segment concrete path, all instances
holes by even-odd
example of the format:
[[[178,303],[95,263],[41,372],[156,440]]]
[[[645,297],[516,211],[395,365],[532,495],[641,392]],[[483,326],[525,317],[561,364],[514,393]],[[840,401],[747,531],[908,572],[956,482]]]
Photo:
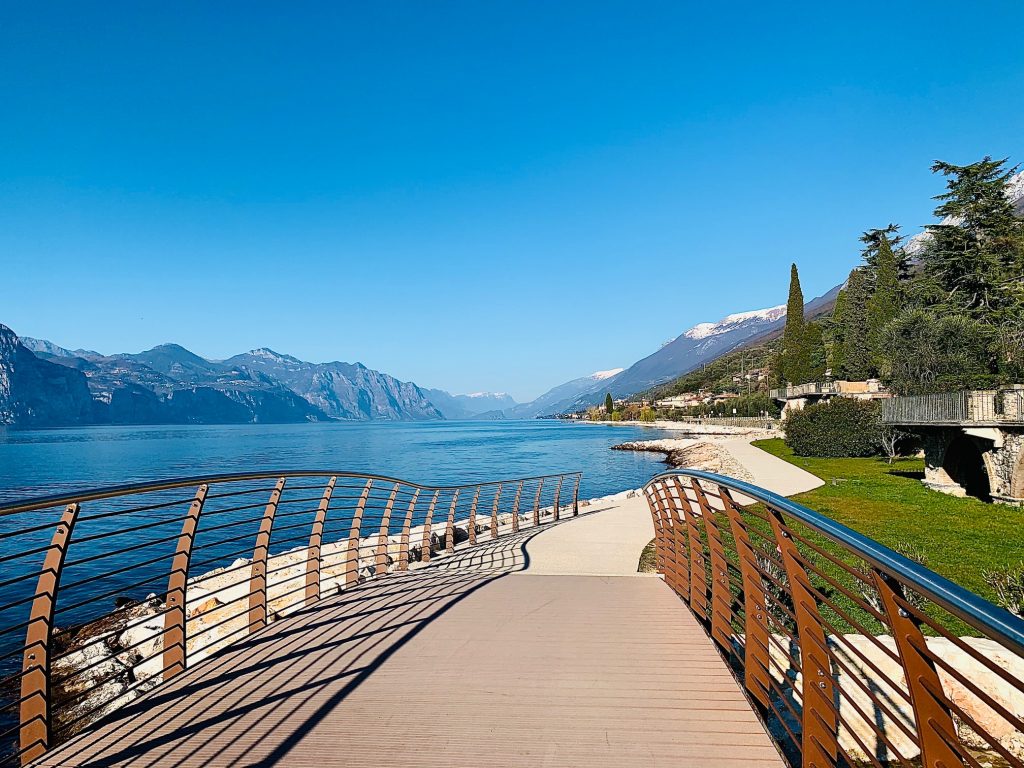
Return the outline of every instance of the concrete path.
[[[790,496],[805,492],[824,485],[824,481],[812,474],[753,446],[747,439],[725,440],[721,444],[750,475],[754,484],[784,496]]]
[[[643,496],[639,494],[633,498],[597,501],[580,509],[587,514],[567,524],[548,528],[529,540],[525,546],[528,565],[521,573],[532,575],[584,575],[637,576],[638,560],[643,549],[654,537],[653,524],[648,506]]]

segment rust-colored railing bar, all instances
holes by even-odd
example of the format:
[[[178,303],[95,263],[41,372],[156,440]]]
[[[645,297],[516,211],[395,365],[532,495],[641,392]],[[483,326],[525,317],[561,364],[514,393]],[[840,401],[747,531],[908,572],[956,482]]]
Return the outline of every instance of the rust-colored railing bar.
[[[544,482],[544,478],[540,478],[538,484],[534,500],[533,515],[532,521],[534,526],[540,526],[540,504]]]
[[[678,478],[673,478],[681,504],[686,525],[689,551],[689,570],[688,579],[690,586],[689,604],[691,609],[698,617],[706,620],[710,618],[707,591],[707,584],[708,576],[703,544],[701,538],[697,520],[685,490]]]
[[[553,523],[559,521],[560,517],[560,496],[563,480],[563,476],[559,474],[554,495],[552,514]]]
[[[351,520],[351,524],[347,546],[345,551],[344,566],[344,583],[346,587],[354,586],[358,581],[359,557],[359,540],[363,511],[374,481],[373,479],[368,479],[359,498]]]
[[[956,733],[950,709],[941,700],[928,692],[929,687],[942,691],[941,685],[935,665],[927,653],[922,652],[925,642],[919,624],[897,604],[897,598],[903,596],[902,586],[891,577],[876,570],[873,574],[877,592],[884,607],[904,672],[919,736],[923,765],[927,768],[944,768],[959,764],[960,750],[953,750],[941,734],[945,732]]]
[[[728,563],[724,551],[724,547],[715,512],[705,497],[704,492],[697,480],[691,480],[691,485],[700,510],[710,552],[710,563],[712,579],[711,592],[711,636],[727,654],[732,650],[731,638],[732,630],[731,594],[728,579]]]
[[[445,548],[446,552],[450,553],[454,551],[454,539],[455,517],[458,499],[459,499],[460,489],[455,489],[450,505],[445,534]]]
[[[22,763],[26,765],[46,752],[52,740],[51,663],[53,632],[53,619],[62,571],[68,548],[80,510],[80,504],[70,503],[65,509],[56,527],[38,579],[25,640],[21,689],[19,741]]]
[[[490,519],[490,538],[493,540],[498,538],[498,512],[503,485],[499,483],[495,492]]]
[[[409,562],[409,543],[411,526],[415,508],[420,494],[420,490],[416,489],[413,494],[407,508],[400,535],[399,554],[397,570],[402,571],[408,570]]]
[[[324,528],[327,514],[330,506],[337,480],[337,476],[331,476],[323,492],[311,527],[307,551],[305,579],[305,601],[308,606],[320,599],[321,563],[321,551]]]
[[[421,561],[425,563],[430,561],[432,553],[432,520],[434,511],[439,497],[440,491],[436,490],[433,495],[426,516],[423,531],[421,557]]]
[[[577,474],[575,478],[575,481],[573,493],[573,516],[578,516],[579,512],[579,491],[581,480],[581,475]]]
[[[474,493],[469,511],[468,524],[468,533],[470,546],[474,546],[477,542],[476,523],[478,503],[481,495],[482,487],[477,485]]]
[[[781,513],[769,518],[781,555],[793,603],[803,664],[802,698],[803,706],[802,733],[803,746],[802,753],[806,768],[833,768],[837,765],[838,751],[838,717],[829,710],[834,697],[834,681],[832,677],[830,655],[816,602],[812,594],[810,580],[799,563],[796,546],[783,526]]]
[[[520,531],[519,510],[521,495],[525,481],[520,480],[518,484],[514,497],[512,509],[512,532],[516,533]]]
[[[386,573],[388,569],[388,565],[387,561],[388,557],[387,552],[388,547],[391,515],[400,484],[395,483],[388,498],[382,518],[379,532],[375,563],[375,575]]]
[[[189,571],[189,566],[197,529],[209,486],[201,485],[187,511],[181,530],[171,567],[165,602],[167,609],[164,615],[163,660],[163,672],[165,681],[185,670],[187,653],[186,618],[186,588]]]
[[[267,579],[266,570],[275,513],[286,483],[286,477],[280,477],[272,492],[261,520],[252,559],[252,566],[249,587],[249,627],[264,627],[267,622]]]
[[[744,629],[746,639],[744,645],[744,684],[751,696],[764,707],[768,706],[770,691],[770,650],[768,644],[769,629],[765,617],[767,610],[766,595],[758,571],[756,557],[747,531],[747,527],[728,489],[722,489],[721,497],[739,559],[743,584],[744,606]]]
[[[654,532],[655,549],[654,550],[656,571],[665,578],[671,588],[673,585],[667,575],[667,568],[666,563],[669,551],[665,541],[664,522],[661,506],[658,499],[658,485],[652,485],[644,489],[651,515]]]
[[[662,484],[666,505],[665,514],[669,537],[669,545],[675,558],[680,590],[679,593],[683,600],[689,601],[691,588],[690,583],[689,540],[686,523],[681,510],[681,505],[686,503],[685,499],[681,499],[676,496],[677,487],[675,483],[666,482]]]
[[[667,584],[685,599],[688,594],[688,564],[680,558],[680,553],[677,547],[677,535],[675,529],[675,522],[672,512],[672,503],[668,484],[662,484],[653,488],[653,500],[656,510],[662,546],[665,554],[660,565],[665,569],[664,573]],[[656,544],[656,553],[659,549]]]

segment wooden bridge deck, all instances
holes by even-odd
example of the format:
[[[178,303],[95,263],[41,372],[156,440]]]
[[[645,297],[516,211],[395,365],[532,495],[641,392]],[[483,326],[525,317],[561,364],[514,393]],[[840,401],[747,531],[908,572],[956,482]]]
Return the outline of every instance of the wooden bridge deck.
[[[81,766],[485,766],[782,766],[778,753],[706,634],[661,579],[641,576],[530,575],[529,538],[565,534],[592,521],[581,518],[542,531],[511,536],[437,562],[431,567],[370,582],[280,621],[174,679],[118,713],[95,730],[47,754],[38,765]]]

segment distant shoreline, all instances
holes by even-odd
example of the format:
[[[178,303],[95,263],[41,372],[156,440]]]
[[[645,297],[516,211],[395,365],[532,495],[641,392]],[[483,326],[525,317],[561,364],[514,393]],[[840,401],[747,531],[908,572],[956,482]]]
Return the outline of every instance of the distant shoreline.
[[[575,423],[599,426],[622,426],[645,427],[670,431],[675,431],[698,435],[744,436],[753,435],[769,437],[776,436],[778,430],[773,430],[754,427],[745,427],[729,425],[659,420],[652,422],[646,422],[633,420],[615,421],[588,421],[580,420]]]

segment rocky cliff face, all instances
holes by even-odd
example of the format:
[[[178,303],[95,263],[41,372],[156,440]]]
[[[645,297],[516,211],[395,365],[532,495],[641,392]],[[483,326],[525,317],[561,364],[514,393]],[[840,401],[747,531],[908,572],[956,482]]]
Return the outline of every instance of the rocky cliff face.
[[[279,382],[313,406],[333,418],[367,420],[423,420],[444,418],[440,411],[433,405],[425,392],[413,383],[400,381],[391,376],[368,368],[360,363],[351,364],[342,362],[310,363],[263,348],[224,360],[224,365],[261,374]]]
[[[420,387],[359,365],[338,362],[315,364],[261,349],[223,361],[209,361],[178,345],[166,344],[138,354],[107,355],[81,350],[73,352],[44,340],[31,339],[32,352],[8,329],[0,325],[7,335],[0,336],[0,422],[20,426],[61,426],[71,424],[176,424],[287,423],[341,419],[443,419]]]
[[[28,427],[64,426],[90,423],[93,419],[92,402],[86,378],[80,371],[39,359],[19,341],[17,336],[6,326],[0,324],[0,423]]]

